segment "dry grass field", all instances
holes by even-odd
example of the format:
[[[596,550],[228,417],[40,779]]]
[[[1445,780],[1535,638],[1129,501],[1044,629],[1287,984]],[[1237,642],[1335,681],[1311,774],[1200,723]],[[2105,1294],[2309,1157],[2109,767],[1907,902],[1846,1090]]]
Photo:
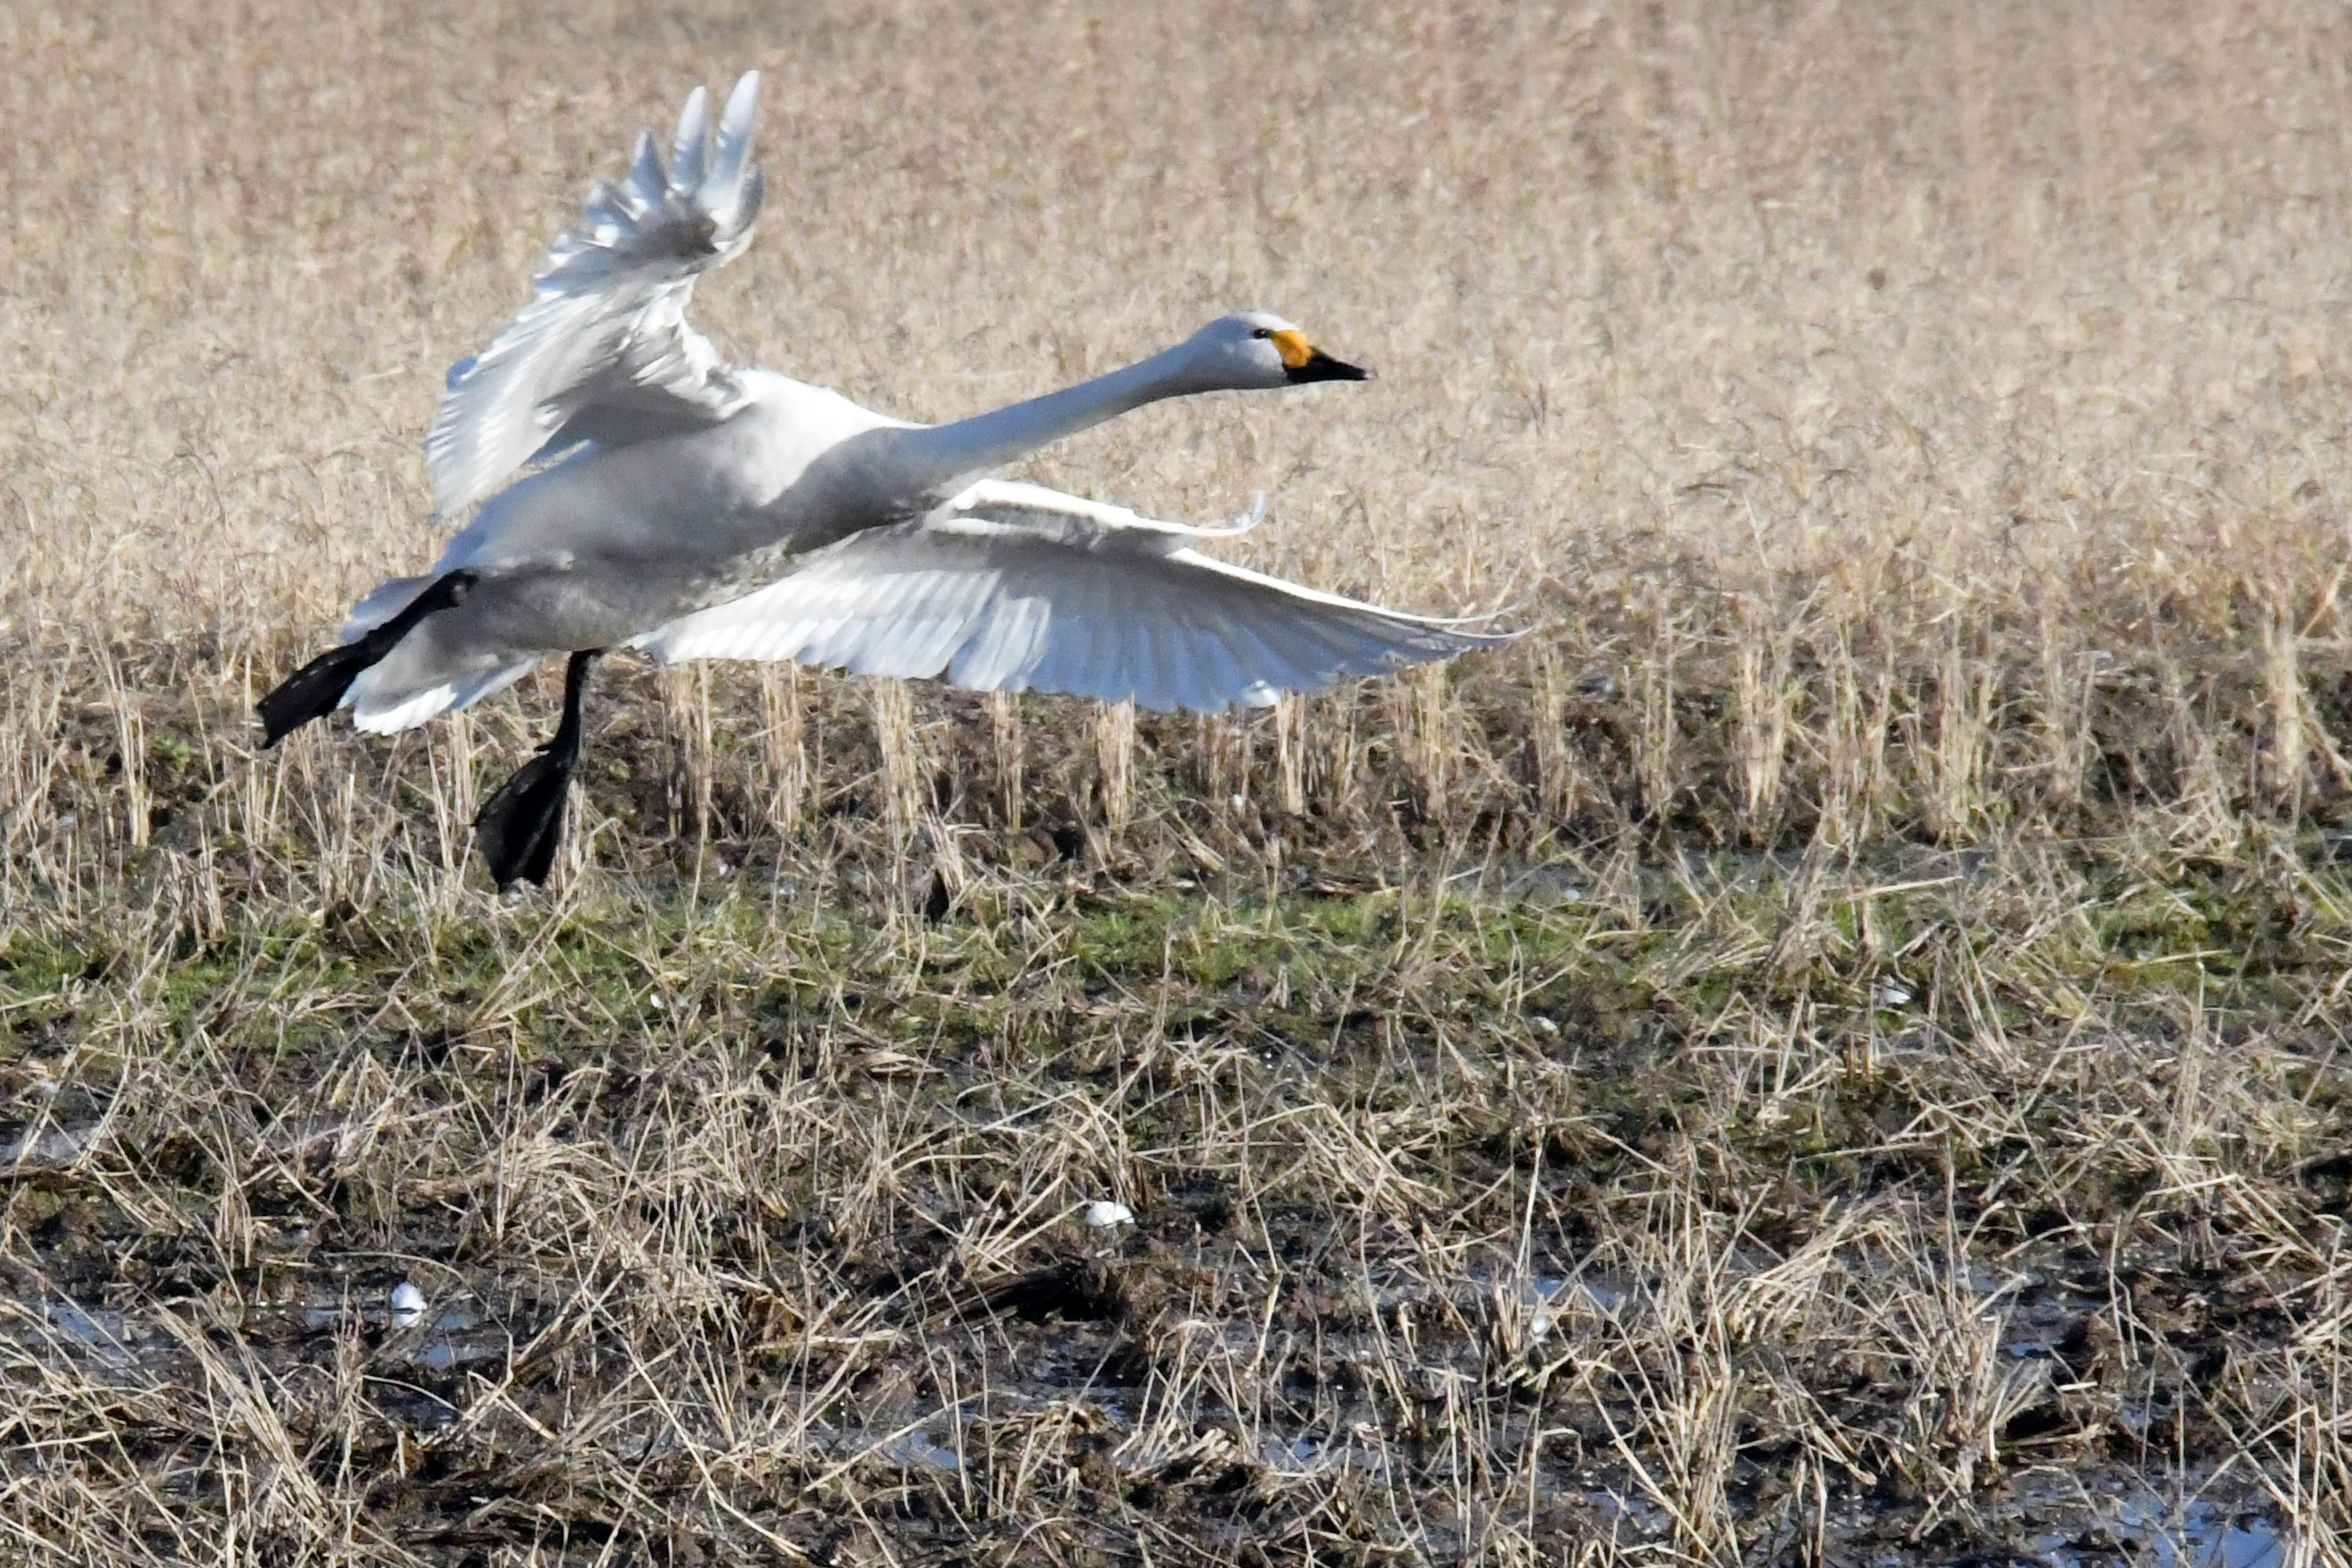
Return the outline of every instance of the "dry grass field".
[[[1179,4],[301,5],[10,0],[0,11],[0,1562],[49,1563],[2352,1563],[2352,12],[2309,4]],[[1229,515],[1270,491],[1272,522],[1224,553],[1326,587],[1445,612],[1519,604],[1537,632],[1505,654],[1214,722],[758,668],[611,667],[566,858],[547,893],[500,900],[465,844],[475,805],[546,730],[552,678],[395,742],[322,726],[263,753],[250,706],[377,579],[431,560],[421,441],[446,368],[509,317],[552,234],[691,84],[766,70],[762,238],[700,292],[696,318],[724,349],[915,418],[969,414],[1146,354],[1227,308],[1279,310],[1379,382],[1157,407],[1058,448],[1023,475],[1182,519]]]

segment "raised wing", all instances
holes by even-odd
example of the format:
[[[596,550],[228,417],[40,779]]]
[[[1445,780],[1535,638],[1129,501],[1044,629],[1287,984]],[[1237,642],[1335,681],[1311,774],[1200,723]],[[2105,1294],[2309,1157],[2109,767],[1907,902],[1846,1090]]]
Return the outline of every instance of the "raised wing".
[[[763,194],[761,173],[751,157],[760,77],[745,73],[726,102],[712,154],[708,92],[698,87],[686,104],[667,170],[650,132],[640,132],[631,172],[620,186],[600,182],[587,204],[584,226],[563,233],[534,282],[534,299],[481,354],[455,366],[426,444],[439,513],[450,518],[488,495],[536,454],[582,439],[618,445],[715,423],[735,411],[743,396],[736,374],[683,318],[697,276],[747,248]]]
[[[1031,486],[983,482],[922,521],[866,531],[817,552],[791,575],[741,598],[672,621],[635,644],[666,662],[697,658],[786,659],[870,675],[923,679],[941,674],[966,689],[1052,691],[1207,712],[1273,703],[1282,692],[1322,689],[1346,675],[1368,675],[1513,640],[1311,590],[1207,558],[1189,547],[1194,539],[1238,531],[1190,528]]]

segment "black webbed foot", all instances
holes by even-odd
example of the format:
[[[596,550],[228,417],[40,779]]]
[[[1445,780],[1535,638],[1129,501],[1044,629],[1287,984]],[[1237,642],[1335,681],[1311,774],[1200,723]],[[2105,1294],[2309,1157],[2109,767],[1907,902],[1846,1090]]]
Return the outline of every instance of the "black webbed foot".
[[[265,749],[274,746],[287,734],[304,724],[332,713],[358,675],[387,657],[404,636],[426,616],[462,604],[479,577],[475,572],[460,570],[436,580],[398,614],[353,642],[333,648],[303,665],[257,702],[256,710],[265,727]]]
[[[569,786],[581,751],[583,701],[588,673],[600,650],[584,650],[572,654],[567,668],[562,714],[554,737],[508,780],[479,810],[474,824],[477,839],[496,885],[502,889],[520,879],[542,886],[550,873],[560,839]]]

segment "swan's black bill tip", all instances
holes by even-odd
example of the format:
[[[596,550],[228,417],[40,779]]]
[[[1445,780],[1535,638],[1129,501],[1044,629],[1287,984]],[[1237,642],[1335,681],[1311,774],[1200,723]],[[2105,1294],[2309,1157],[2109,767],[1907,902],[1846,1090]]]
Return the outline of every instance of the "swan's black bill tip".
[[[1318,349],[1312,351],[1303,363],[1287,370],[1286,374],[1290,384],[1300,384],[1330,381],[1365,381],[1376,379],[1372,371],[1335,359]]]

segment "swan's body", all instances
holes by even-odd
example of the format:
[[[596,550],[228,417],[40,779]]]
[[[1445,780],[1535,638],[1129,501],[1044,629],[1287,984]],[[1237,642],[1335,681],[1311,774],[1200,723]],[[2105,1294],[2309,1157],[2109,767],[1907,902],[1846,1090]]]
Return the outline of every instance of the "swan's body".
[[[703,91],[689,99],[669,168],[643,135],[628,181],[592,196],[586,227],[562,237],[528,307],[481,355],[455,368],[427,447],[441,515],[478,508],[429,574],[384,583],[353,611],[342,650],[316,660],[264,706],[272,741],[338,696],[366,731],[407,729],[512,683],[549,654],[630,647],[659,658],[789,658],[873,675],[948,678],[971,689],[1043,689],[1209,712],[1506,639],[1297,587],[1198,555],[1190,545],[1218,533],[985,475],[1044,445],[1155,400],[1192,394],[1363,378],[1269,314],[1227,317],[1139,364],[977,418],[931,427],[905,423],[781,374],[730,366],[683,319],[696,277],[748,247],[762,186],[749,153],[759,78],[750,73],[729,98],[713,154]],[[575,660],[565,720],[575,747],[585,662]]]
[[[857,439],[906,427],[833,393],[769,373],[747,372],[744,405],[722,424],[619,447],[582,449],[498,493],[453,540],[430,574],[386,583],[360,604],[344,632],[348,639],[388,617],[427,583],[454,569],[485,574],[466,606],[427,622],[352,687],[358,727],[381,732],[406,728],[511,683],[549,653],[630,644],[689,612],[736,596],[795,557],[905,510],[888,494],[896,469]]]

